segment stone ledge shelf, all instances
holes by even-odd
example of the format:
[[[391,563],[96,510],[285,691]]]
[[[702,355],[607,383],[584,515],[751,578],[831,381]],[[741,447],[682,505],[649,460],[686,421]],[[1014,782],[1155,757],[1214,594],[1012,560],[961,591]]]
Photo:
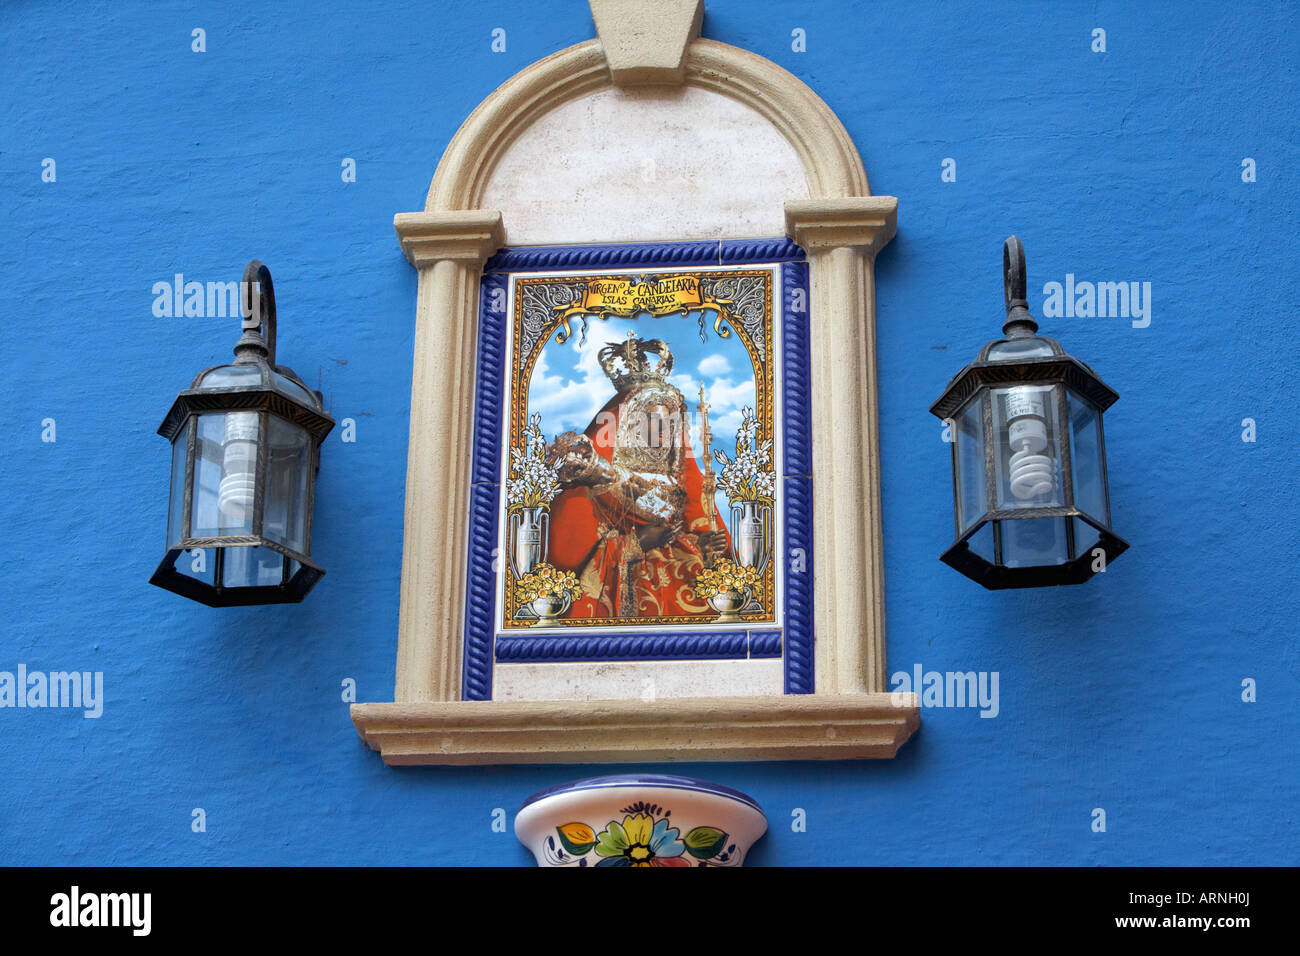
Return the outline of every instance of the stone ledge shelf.
[[[779,697],[693,698],[645,700],[496,702],[488,701],[365,703],[351,705],[351,716],[362,739],[390,765],[443,765],[707,761],[819,760],[892,758],[919,726],[919,700],[915,694],[871,693],[858,695],[790,695]]]

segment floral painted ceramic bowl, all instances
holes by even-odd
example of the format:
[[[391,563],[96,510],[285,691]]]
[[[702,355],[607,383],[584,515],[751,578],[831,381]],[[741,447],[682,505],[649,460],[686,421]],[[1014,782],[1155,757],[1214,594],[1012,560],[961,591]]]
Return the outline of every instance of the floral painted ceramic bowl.
[[[691,778],[665,775],[626,774],[585,779],[550,788],[528,797],[515,818],[515,834],[534,855],[540,867],[580,866],[658,867],[667,866],[741,866],[750,847],[767,831],[767,821],[759,805],[750,797],[731,788]]]

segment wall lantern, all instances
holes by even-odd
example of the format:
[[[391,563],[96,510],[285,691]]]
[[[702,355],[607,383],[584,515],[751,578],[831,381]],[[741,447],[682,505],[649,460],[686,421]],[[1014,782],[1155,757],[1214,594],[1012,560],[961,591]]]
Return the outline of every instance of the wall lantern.
[[[273,284],[268,268],[256,259],[247,266],[240,292],[243,332],[234,349],[235,363],[207,369],[180,393],[157,432],[173,444],[166,555],[151,578],[151,583],[213,607],[299,602],[325,572],[310,557],[314,488],[320,445],[335,423],[324,411],[320,394],[307,388],[293,371],[275,364],[276,318]]]
[[[951,428],[956,540],[940,559],[990,590],[1083,583],[1129,546],[1111,531],[1101,413],[1119,398],[1087,365],[1068,355],[1056,341],[1036,335],[1038,325],[1027,309],[1024,250],[1014,235],[1004,244],[1005,338],[986,344],[975,361],[959,372],[930,410]]]

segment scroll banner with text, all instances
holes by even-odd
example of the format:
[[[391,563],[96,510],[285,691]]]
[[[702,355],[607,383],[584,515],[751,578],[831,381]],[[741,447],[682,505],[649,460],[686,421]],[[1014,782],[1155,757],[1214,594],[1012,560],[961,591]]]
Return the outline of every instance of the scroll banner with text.
[[[570,336],[569,318],[576,315],[627,316],[645,313],[655,316],[699,310],[712,310],[716,312],[714,329],[724,339],[731,333],[720,324],[729,317],[730,300],[714,298],[702,290],[698,276],[680,275],[657,279],[641,280],[605,277],[591,280],[576,302],[555,306],[563,330],[556,334],[556,341],[562,345]]]

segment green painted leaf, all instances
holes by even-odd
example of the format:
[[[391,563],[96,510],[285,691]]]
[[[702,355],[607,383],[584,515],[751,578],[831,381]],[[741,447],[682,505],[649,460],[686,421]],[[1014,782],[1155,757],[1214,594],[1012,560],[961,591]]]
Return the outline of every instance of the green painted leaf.
[[[566,824],[557,828],[557,832],[566,851],[575,856],[583,856],[589,852],[595,844],[595,833],[590,827],[584,824],[575,822]]]
[[[716,828],[704,826],[694,828],[686,834],[684,841],[688,853],[696,859],[705,860],[711,859],[723,850],[728,840],[728,834]]]

